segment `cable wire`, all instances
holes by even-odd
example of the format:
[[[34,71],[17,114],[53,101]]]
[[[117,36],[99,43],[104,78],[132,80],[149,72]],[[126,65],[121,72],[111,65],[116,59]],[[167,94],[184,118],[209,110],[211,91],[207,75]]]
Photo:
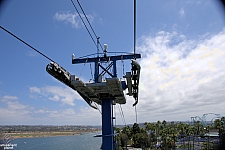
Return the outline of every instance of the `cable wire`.
[[[84,65],[81,71],[79,77],[78,75],[79,79],[81,75],[87,62],[88,60],[88,58],[87,58],[85,63],[84,64]]]
[[[122,120],[123,122],[124,124],[124,122],[121,111],[119,105],[118,106],[119,112]]]
[[[73,1],[74,0],[71,0],[72,3],[77,12],[85,27],[90,36],[96,47],[97,47],[97,45],[93,37],[87,27],[83,19],[80,14]]]
[[[91,77],[90,81],[93,80],[93,76],[91,62],[90,65]]]
[[[89,25],[92,30],[92,31],[94,34],[97,40],[98,39],[99,40],[99,38],[96,34],[93,28],[92,27],[92,26],[89,21],[81,5],[79,1],[77,0],[77,2],[79,5],[79,6],[81,9]],[[103,49],[103,48],[100,42],[98,41],[98,43],[100,44],[102,51]]]
[[[94,103],[100,113],[101,115],[102,113],[96,103]]]
[[[138,120],[137,115],[137,109],[135,104],[135,111],[136,119],[136,124],[137,122],[137,118]]]
[[[134,0],[134,58],[136,61],[136,55],[135,57],[136,51],[136,0]],[[136,120],[136,124],[137,122],[137,109],[135,104],[135,110]]]
[[[115,124],[114,122],[115,127],[117,127],[116,122],[116,107],[115,109],[116,105],[114,105],[114,110],[115,120]]]
[[[125,119],[121,105],[122,104],[118,105],[121,117],[123,122],[124,122],[124,123],[126,127],[126,123]],[[120,107],[119,108],[119,106],[120,106]]]
[[[0,27],[2,29],[17,39],[26,45],[40,54],[49,60],[53,62],[56,62],[50,58],[35,48],[20,38],[9,31],[1,26]]]
[[[135,57],[136,51],[136,0],[134,0],[134,58],[136,61],[136,55]]]

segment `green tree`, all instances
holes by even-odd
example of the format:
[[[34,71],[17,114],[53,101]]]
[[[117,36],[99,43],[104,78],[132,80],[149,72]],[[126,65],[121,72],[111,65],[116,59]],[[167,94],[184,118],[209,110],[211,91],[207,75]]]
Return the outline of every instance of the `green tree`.
[[[149,140],[147,133],[145,132],[143,133],[137,133],[133,135],[134,144],[134,148],[135,147],[145,148],[149,146],[149,142],[148,138]]]
[[[145,148],[150,146],[151,144],[150,136],[148,136],[148,134],[146,130],[147,129],[142,128],[141,129],[137,123],[134,123],[133,127],[132,128],[132,135],[133,145],[134,147],[138,147]],[[145,123],[145,125],[148,129],[148,123]]]
[[[177,131],[180,139],[181,138],[184,140],[182,142],[183,146],[181,147],[185,147],[185,143],[184,139],[185,135],[185,131],[184,127],[185,125],[181,122],[179,122],[177,126]]]
[[[129,140],[132,138],[132,133],[130,132],[132,132],[130,127],[129,126],[125,126],[122,130],[121,132],[124,134],[126,134]]]
[[[114,129],[118,135],[121,131],[121,129],[116,127],[114,127]]]
[[[164,119],[162,123],[163,127],[166,127],[167,123]]]
[[[137,133],[140,133],[140,128],[138,124],[136,123],[134,123],[131,131],[132,135],[133,143],[134,141],[134,146],[137,147],[139,146],[139,141],[140,135]]]
[[[122,147],[126,147],[127,146],[128,138],[127,134],[121,133],[119,137],[120,137],[120,144]]]
[[[167,149],[168,148],[167,145],[168,138],[167,140],[168,132],[169,128],[163,128],[163,129],[159,131],[160,138],[160,142],[162,146],[163,149]]]
[[[140,128],[138,124],[136,123],[135,122],[132,128],[132,134],[140,133]]]
[[[215,119],[214,124],[214,128],[217,129],[221,129],[222,128],[222,124],[221,119]]]

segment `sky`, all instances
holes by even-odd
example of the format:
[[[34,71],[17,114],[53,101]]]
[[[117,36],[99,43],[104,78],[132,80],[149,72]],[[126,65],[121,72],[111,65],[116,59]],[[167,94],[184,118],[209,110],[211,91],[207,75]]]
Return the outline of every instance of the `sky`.
[[[143,56],[138,61],[141,66],[141,72],[139,90],[139,102],[137,108],[138,123],[162,121],[191,121],[191,117],[202,116],[207,113],[214,113],[207,116],[207,120],[211,121],[217,113],[225,117],[225,27],[225,14],[217,1],[211,0],[160,0],[143,0],[137,2],[137,40],[136,51]],[[101,113],[91,107],[74,91],[48,74],[45,69],[50,61],[4,31],[0,29],[0,125],[101,125]],[[70,0],[59,0],[37,1],[24,0],[18,1],[12,0],[4,3],[1,8],[0,15],[0,25],[19,37],[49,57],[72,74],[76,75],[84,82],[89,82],[92,78],[94,64],[72,64],[71,54],[80,57],[95,53],[97,49]],[[102,45],[108,44],[108,52],[122,52],[133,53],[133,34],[133,1],[129,0],[103,1],[104,0],[86,1],[79,0],[83,9]],[[126,96],[127,104],[114,106],[115,124],[132,124],[136,121],[135,110],[132,105],[134,101],[133,97]],[[118,78],[123,80],[123,73],[131,71],[131,60],[117,61]],[[76,0],[73,1],[83,18],[84,16]],[[121,114],[121,107],[124,115],[125,121],[123,121]],[[96,37],[92,34],[95,41]]]

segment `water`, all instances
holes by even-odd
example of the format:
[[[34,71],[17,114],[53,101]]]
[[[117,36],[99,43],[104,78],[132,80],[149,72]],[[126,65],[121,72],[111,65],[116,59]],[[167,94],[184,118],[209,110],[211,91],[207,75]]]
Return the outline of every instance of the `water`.
[[[98,137],[92,137],[100,133],[90,133],[81,135],[61,136],[52,137],[32,138],[28,138],[16,139],[11,142],[13,144],[17,144],[17,147],[13,147],[13,150],[100,150],[102,139]],[[24,143],[25,141],[26,143],[26,144]]]

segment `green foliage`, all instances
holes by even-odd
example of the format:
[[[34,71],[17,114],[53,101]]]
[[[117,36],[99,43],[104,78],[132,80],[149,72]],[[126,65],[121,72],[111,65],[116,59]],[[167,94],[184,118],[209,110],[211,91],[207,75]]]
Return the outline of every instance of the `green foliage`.
[[[140,133],[140,128],[138,124],[136,123],[135,122],[132,128],[132,133],[133,135],[139,133]]]
[[[114,129],[118,135],[120,133],[121,129],[119,128],[114,127]]]
[[[161,150],[166,149],[174,149],[176,148],[176,142],[180,139],[186,139],[178,143],[177,147],[181,148],[185,148],[192,149],[195,147],[193,143],[194,143],[193,137],[204,138],[205,138],[205,134],[209,132],[212,129],[219,129],[220,134],[223,135],[225,134],[225,118],[223,117],[220,119],[216,119],[214,123],[214,126],[208,126],[204,127],[199,121],[196,122],[192,125],[179,122],[178,123],[172,122],[169,123],[164,120],[161,122],[162,121],[158,121],[155,123],[150,123],[146,122],[144,123],[145,127],[146,128],[140,128],[139,124],[135,123],[134,123],[132,127],[127,126],[121,129],[115,129],[118,134],[117,136],[120,142],[120,146],[125,148],[128,145],[139,148],[146,149],[156,149],[156,145],[161,145]],[[206,143],[202,143],[202,147],[204,148],[207,146],[211,147],[212,143],[210,143],[204,142]]]

